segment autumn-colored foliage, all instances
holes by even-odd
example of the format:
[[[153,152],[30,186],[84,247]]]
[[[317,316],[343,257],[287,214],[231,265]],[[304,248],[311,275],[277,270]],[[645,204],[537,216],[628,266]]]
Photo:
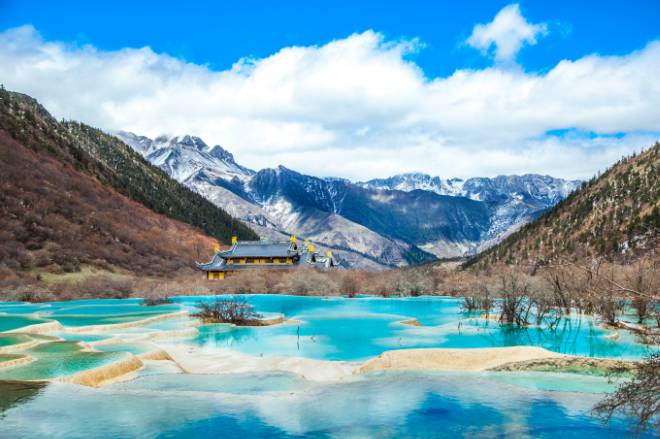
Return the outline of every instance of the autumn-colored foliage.
[[[4,131],[0,134],[0,277],[7,278],[37,272],[76,272],[86,265],[109,271],[118,270],[150,276],[167,274],[191,266],[195,257],[202,259],[210,254],[214,241],[192,227],[157,214],[100,183],[91,177],[47,155],[30,150],[12,139]]]
[[[83,124],[58,122],[32,98],[0,88],[0,291],[25,291],[35,295],[44,288],[51,292],[63,290],[121,297],[132,293],[134,280],[141,278],[169,279],[193,272],[194,262],[208,259],[217,241],[228,240],[232,232],[251,240],[257,236],[252,231],[220,209],[154,167],[116,138]]]

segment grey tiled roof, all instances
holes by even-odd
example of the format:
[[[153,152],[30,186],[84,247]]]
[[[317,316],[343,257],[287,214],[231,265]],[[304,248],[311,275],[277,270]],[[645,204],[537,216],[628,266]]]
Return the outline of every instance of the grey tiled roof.
[[[293,250],[290,243],[272,243],[260,241],[243,241],[236,244],[229,250],[216,253],[210,262],[206,263],[196,264],[199,269],[206,271],[230,271],[243,270],[252,268],[263,269],[287,269],[303,265],[321,268],[333,266],[335,262],[330,258],[314,253],[315,262],[312,261],[312,254],[305,249]],[[279,263],[271,263],[257,264],[247,263],[243,264],[237,263],[227,263],[227,259],[261,258],[259,257],[278,258],[293,258],[293,264]]]
[[[207,271],[237,271],[250,269],[269,270],[284,270],[293,268],[297,266],[297,264],[235,264],[223,264],[216,269],[212,269]]]
[[[236,244],[229,250],[220,253],[222,257],[228,258],[229,257],[291,257],[297,254],[297,252],[291,249],[291,243],[272,243],[256,241],[248,241],[246,242],[239,242]]]
[[[218,254],[215,254],[211,261],[207,263],[196,263],[197,267],[202,270],[209,271],[215,271],[219,269],[223,264],[224,266],[224,261],[220,255],[220,253],[216,253]]]

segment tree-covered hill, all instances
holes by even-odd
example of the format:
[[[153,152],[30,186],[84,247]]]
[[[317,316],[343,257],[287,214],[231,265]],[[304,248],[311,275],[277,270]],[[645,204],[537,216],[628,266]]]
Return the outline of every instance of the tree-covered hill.
[[[50,274],[75,273],[86,267],[107,271],[118,271],[142,275],[164,275],[193,265],[193,261],[208,257],[215,239],[226,244],[233,232],[243,239],[256,239],[255,233],[222,210],[166,175],[117,139],[98,130],[75,122],[59,123],[32,98],[0,89],[0,279]]]
[[[615,164],[602,174],[584,183],[582,187],[536,220],[526,225],[496,246],[477,256],[471,263],[483,267],[498,263],[521,263],[552,260],[560,258],[571,259],[602,257],[613,260],[633,259],[656,253],[660,226],[660,144],[656,144],[640,154],[624,158]]]
[[[137,153],[118,139],[99,130],[77,122],[58,122],[35,100],[25,95],[2,90],[0,98],[0,128],[21,143],[37,152],[46,152],[109,185],[126,196],[144,205],[154,211],[196,227],[223,242],[227,242],[232,233],[236,234],[242,239],[258,239],[257,235],[249,228],[198,194],[185,187],[145,160]]]

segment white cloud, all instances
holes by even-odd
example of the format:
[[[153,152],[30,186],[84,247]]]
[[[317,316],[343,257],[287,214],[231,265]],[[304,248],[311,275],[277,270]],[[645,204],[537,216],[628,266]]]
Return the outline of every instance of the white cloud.
[[[547,34],[547,27],[546,23],[534,24],[529,23],[522,15],[518,4],[512,4],[503,8],[489,24],[477,24],[474,28],[472,34],[467,40],[467,44],[487,54],[494,45],[495,59],[499,62],[512,62],[524,44],[535,45],[538,37]]]
[[[318,46],[285,48],[263,59],[240,59],[230,70],[216,71],[143,48],[102,51],[93,47],[46,41],[30,26],[0,32],[0,81],[9,89],[24,92],[40,100],[57,118],[72,118],[106,129],[124,129],[147,135],[191,133],[228,148],[242,164],[255,168],[283,165],[306,173],[362,179],[415,170],[445,177],[539,172],[568,177],[588,177],[623,154],[651,145],[660,130],[660,83],[656,78],[660,67],[660,42],[652,42],[642,49],[624,56],[590,56],[572,61],[564,60],[543,75],[496,67],[479,70],[458,70],[449,77],[428,78],[406,55],[420,48],[418,41],[388,41],[380,34],[369,30]],[[547,131],[569,128],[597,134],[573,138],[546,135]]]

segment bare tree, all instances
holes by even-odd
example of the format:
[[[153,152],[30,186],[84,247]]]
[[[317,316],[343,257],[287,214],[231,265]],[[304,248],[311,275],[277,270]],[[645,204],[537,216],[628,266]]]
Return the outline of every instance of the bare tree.
[[[291,272],[291,276],[289,277],[288,292],[301,295],[314,294],[321,294],[336,293],[338,290],[335,279],[328,274],[312,268],[307,269],[299,269]]]
[[[643,362],[639,364],[636,374],[632,380],[623,384],[613,393],[609,395],[595,406],[594,410],[604,422],[609,422],[615,413],[619,412],[637,419],[636,433],[640,434],[650,429],[658,432],[660,428],[660,351],[652,354]]]
[[[500,276],[502,297],[499,303],[500,307],[500,323],[508,325],[525,326],[529,325],[529,316],[531,309],[529,298],[529,285],[521,277],[518,273],[511,271]]]
[[[470,292],[464,295],[462,307],[464,311],[470,312],[479,310],[484,312],[487,317],[494,306],[494,301],[487,286],[482,284],[482,285],[472,285]]]
[[[171,304],[172,300],[167,296],[162,296],[164,297],[144,297],[142,305],[145,306],[151,307],[152,306],[157,306],[167,304]]]
[[[361,292],[360,290],[363,280],[360,272],[356,271],[350,271],[346,270],[341,276],[339,284],[340,292],[347,295],[352,298],[357,296],[357,294]]]
[[[199,311],[191,315],[208,323],[232,323],[240,326],[253,325],[258,325],[262,315],[258,314],[243,296],[235,295],[229,298],[217,298],[212,302],[200,302],[197,304]]]
[[[649,305],[650,301],[643,297],[634,297],[632,300],[632,306],[636,313],[637,318],[639,324],[643,324],[645,320],[649,315],[649,310],[650,312]]]
[[[393,287],[393,292],[398,295],[405,296],[417,296],[431,292],[433,287],[433,282],[431,278],[426,275],[419,269],[412,268],[410,269],[405,269],[398,272]]]

